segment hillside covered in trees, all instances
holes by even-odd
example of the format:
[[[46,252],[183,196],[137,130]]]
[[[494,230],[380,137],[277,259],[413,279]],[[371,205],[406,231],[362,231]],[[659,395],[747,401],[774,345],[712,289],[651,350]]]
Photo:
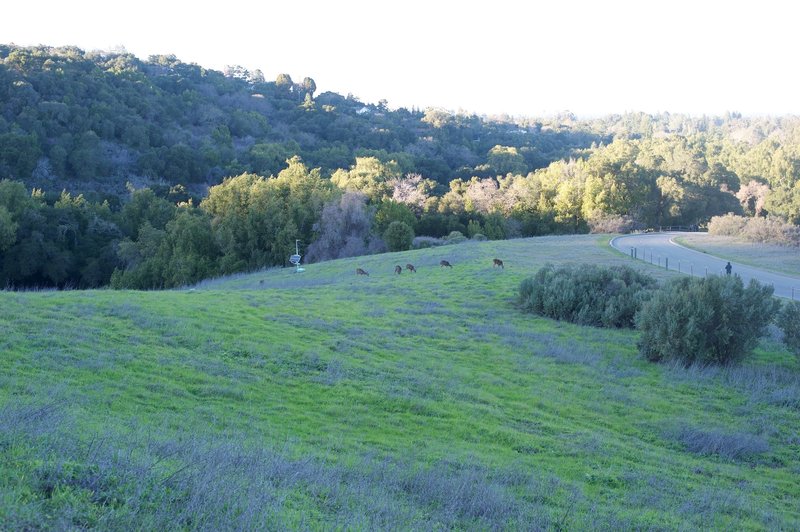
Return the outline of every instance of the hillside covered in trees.
[[[456,230],[469,237],[499,238],[666,225],[705,225],[714,216],[730,213],[781,218],[793,224],[800,224],[800,117],[692,117],[683,115],[630,113],[581,121],[568,113],[550,118],[483,117],[434,109],[389,109],[387,102],[365,103],[353,96],[318,92],[312,77],[296,82],[283,73],[273,82],[238,65],[219,72],[180,62],[175,56],[152,56],[144,61],[124,52],[84,52],[78,48],[0,46],[0,286],[151,287],[174,286],[221,274],[283,264],[299,238],[311,260],[406,248],[414,236],[443,237]]]

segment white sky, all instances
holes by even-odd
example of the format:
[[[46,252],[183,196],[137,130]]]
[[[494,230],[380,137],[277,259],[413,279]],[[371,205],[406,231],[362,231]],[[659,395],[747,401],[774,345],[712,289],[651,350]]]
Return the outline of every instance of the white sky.
[[[14,1],[0,9],[0,42],[22,45],[75,45],[87,51],[122,46],[144,60],[150,54],[174,54],[181,60],[217,70],[236,63],[251,70],[260,69],[268,80],[287,72],[297,82],[307,75],[315,79],[319,92],[352,93],[366,103],[385,98],[391,107],[439,107],[485,114],[540,115],[569,110],[582,117],[631,111],[713,114],[736,111],[746,114],[800,114],[800,5],[792,0],[725,1],[713,0],[545,0],[495,0],[479,3],[414,0],[386,1],[336,0],[226,1],[206,5],[198,1],[140,0],[136,2],[44,0],[33,2]]]

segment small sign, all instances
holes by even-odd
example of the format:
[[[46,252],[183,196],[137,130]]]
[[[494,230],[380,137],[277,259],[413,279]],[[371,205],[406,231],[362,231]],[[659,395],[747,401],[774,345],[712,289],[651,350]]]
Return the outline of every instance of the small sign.
[[[290,263],[297,265],[299,264],[301,259],[301,255],[297,254],[293,254],[295,255],[291,255],[289,259]]]

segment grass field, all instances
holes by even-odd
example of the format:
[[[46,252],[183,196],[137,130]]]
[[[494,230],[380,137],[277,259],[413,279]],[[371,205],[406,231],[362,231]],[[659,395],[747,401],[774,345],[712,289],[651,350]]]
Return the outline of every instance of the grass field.
[[[728,236],[702,235],[688,235],[675,238],[677,242],[687,247],[729,260],[772,271],[800,277],[800,248],[783,246],[771,244],[760,244],[744,241]]]
[[[764,339],[751,361],[725,370],[652,365],[637,357],[635,331],[586,328],[521,314],[513,304],[519,282],[547,262],[617,264],[630,262],[595,235],[474,243],[309,265],[303,274],[279,269],[205,282],[189,290],[0,293],[0,529],[378,529],[771,529],[800,529],[800,364],[772,337]],[[633,265],[661,278],[678,274],[639,263]],[[393,274],[393,266],[414,263],[419,273]],[[505,260],[505,270],[491,267],[494,256]],[[439,268],[439,259],[450,260],[453,270]],[[356,266],[368,270],[369,277],[354,275]]]

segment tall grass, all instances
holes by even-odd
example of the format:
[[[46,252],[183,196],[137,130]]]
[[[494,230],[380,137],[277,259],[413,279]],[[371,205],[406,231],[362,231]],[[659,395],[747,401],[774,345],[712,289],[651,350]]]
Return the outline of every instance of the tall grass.
[[[712,454],[733,460],[751,458],[768,452],[770,448],[768,441],[759,435],[738,431],[731,431],[719,428],[698,427],[681,424],[666,433],[667,437],[677,440],[685,446],[688,451],[699,454]]]
[[[747,365],[719,366],[699,364],[691,364],[687,366],[681,361],[674,361],[666,365],[669,377],[675,380],[702,385],[706,383],[719,382],[731,387],[746,395],[751,402],[784,407],[800,410],[800,373],[793,369],[773,364],[761,365]]]
[[[296,452],[288,442],[280,451],[247,444],[242,435],[230,434],[225,439],[204,434],[158,434],[130,431],[123,433],[105,432],[78,438],[76,422],[51,403],[0,408],[0,443],[5,454],[11,446],[28,445],[16,458],[35,490],[18,504],[4,507],[0,517],[0,529],[50,529],[99,528],[107,530],[153,529],[246,530],[305,528],[321,517],[331,526],[352,529],[419,528],[552,529],[554,516],[542,504],[552,497],[554,485],[542,476],[514,468],[492,469],[465,461],[442,460],[423,466],[411,460],[378,458],[367,455],[346,464]]]

